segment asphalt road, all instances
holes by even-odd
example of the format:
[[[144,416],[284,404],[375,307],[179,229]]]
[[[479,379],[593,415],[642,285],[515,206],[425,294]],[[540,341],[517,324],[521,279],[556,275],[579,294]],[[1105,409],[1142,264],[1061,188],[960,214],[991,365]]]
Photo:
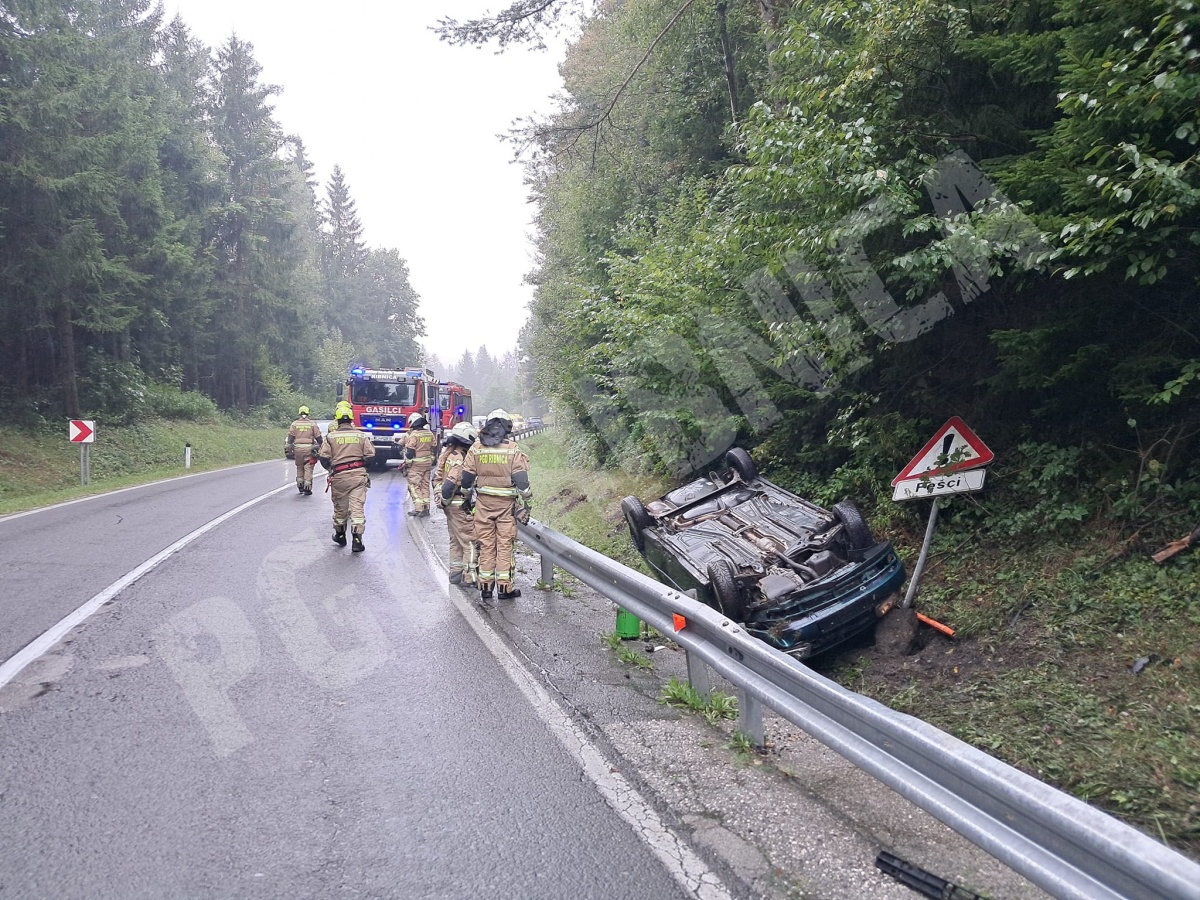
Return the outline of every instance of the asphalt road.
[[[9,666],[0,695],[0,897],[222,897],[654,898],[730,896],[711,873],[693,867],[691,889],[679,870],[695,863],[618,784],[596,784],[596,759],[538,698],[536,685],[522,687],[450,599],[406,527],[402,479],[394,472],[372,475],[365,554],[331,543],[328,495],[298,496],[290,462],[279,461],[180,479],[0,520],[0,554],[8,589],[0,593],[0,664],[90,599],[98,610],[18,673]],[[119,591],[107,589],[191,534],[195,538]]]

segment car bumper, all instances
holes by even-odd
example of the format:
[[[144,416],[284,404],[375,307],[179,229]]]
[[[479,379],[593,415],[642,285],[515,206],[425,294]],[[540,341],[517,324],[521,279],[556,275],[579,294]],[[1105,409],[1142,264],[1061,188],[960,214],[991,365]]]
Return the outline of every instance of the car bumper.
[[[791,599],[762,608],[750,608],[745,624],[747,632],[796,658],[804,659],[828,650],[872,626],[877,619],[879,606],[904,584],[905,568],[889,542],[868,552],[862,562],[828,582],[815,585]]]

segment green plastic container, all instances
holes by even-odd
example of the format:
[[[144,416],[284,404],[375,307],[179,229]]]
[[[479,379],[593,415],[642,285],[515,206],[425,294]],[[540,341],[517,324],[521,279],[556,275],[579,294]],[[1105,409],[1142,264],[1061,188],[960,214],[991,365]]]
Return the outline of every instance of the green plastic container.
[[[641,622],[635,615],[627,611],[622,608],[618,608],[615,630],[618,637],[622,640],[631,640],[638,639],[641,634]]]

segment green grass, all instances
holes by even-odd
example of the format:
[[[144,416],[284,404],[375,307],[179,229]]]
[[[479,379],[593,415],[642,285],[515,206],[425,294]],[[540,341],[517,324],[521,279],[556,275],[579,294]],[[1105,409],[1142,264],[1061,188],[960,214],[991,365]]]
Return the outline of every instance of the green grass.
[[[661,494],[669,487],[659,479],[620,472],[581,470],[572,466],[558,432],[549,431],[520,443],[530,458],[530,478],[535,494],[533,516],[544,524],[624,564],[647,571],[631,541],[628,529],[620,510],[620,501],[625,496],[633,494],[644,500]]]
[[[692,685],[672,677],[664,687],[660,699],[660,703],[699,714],[711,725],[715,725],[724,720],[736,718],[738,714],[737,698],[716,690],[706,697],[700,694]]]
[[[833,673],[853,688],[921,718],[1007,762],[1096,805],[1195,857],[1200,855],[1200,685],[1200,555],[1181,555],[1160,567],[1141,553],[1113,556],[1100,533],[1092,533],[1074,542],[1043,543],[1023,548],[995,546],[946,563],[923,588],[920,609],[959,630],[955,664],[945,663],[897,681],[892,673],[872,673],[871,666]]]
[[[87,487],[80,484],[80,446],[68,442],[65,421],[60,433],[14,429],[6,426],[0,432],[0,511],[2,515],[169,477],[281,457],[286,430],[275,427],[257,428],[220,422],[199,423],[173,420],[158,420],[125,427],[100,427],[89,449],[91,480]],[[192,468],[184,469],[184,451],[189,442],[192,448]]]

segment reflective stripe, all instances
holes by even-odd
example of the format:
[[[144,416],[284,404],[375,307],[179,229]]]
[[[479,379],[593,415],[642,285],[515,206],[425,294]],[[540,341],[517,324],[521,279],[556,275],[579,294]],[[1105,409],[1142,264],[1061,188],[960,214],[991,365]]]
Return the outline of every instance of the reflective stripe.
[[[475,487],[478,493],[490,496],[509,497],[515,497],[518,491],[514,488],[504,488],[481,486]]]

